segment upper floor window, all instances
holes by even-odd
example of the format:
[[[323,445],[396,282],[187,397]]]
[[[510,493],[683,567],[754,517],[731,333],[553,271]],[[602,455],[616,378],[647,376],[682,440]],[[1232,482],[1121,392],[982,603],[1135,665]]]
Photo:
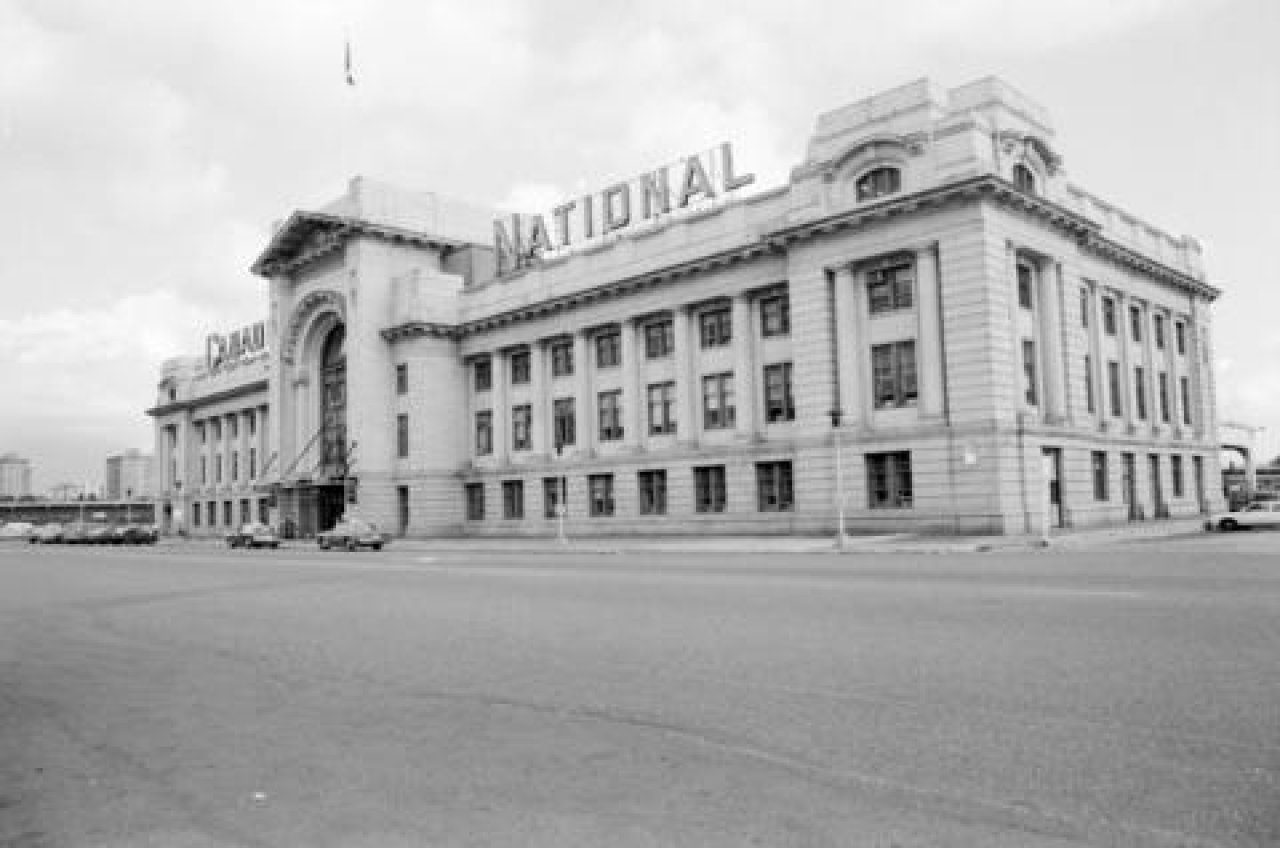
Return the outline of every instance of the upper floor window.
[[[674,342],[673,321],[669,318],[644,325],[644,331],[646,358],[651,359],[657,359],[671,355],[674,349]]]
[[[790,334],[789,295],[785,292],[777,294],[764,297],[760,300],[761,324],[761,335],[765,337]]]
[[[764,366],[764,390],[766,421],[771,422],[795,420],[795,408],[792,390],[792,362],[784,362]]]
[[[900,263],[870,270],[867,276],[867,287],[869,302],[869,311],[874,314],[913,307],[913,285],[914,281],[913,266],[909,263]]]
[[[1080,305],[1081,327],[1089,327],[1090,295],[1088,287],[1081,287],[1080,292]]]
[[[699,327],[701,347],[706,348],[728,345],[732,339],[732,319],[730,307],[726,306],[699,313]]]
[[[608,441],[619,440],[623,438],[624,432],[622,424],[621,391],[617,390],[613,390],[598,393],[597,402],[599,421],[599,441]]]
[[[1101,302],[1103,319],[1103,327],[1106,334],[1112,336],[1116,335],[1117,330],[1116,317],[1116,303],[1113,297],[1103,297]]]
[[[526,350],[512,353],[510,357],[511,381],[513,385],[530,383],[531,374],[531,359],[530,352]]]
[[[1129,310],[1132,340],[1136,342],[1142,342],[1142,314],[1141,309],[1137,306],[1131,306]]]
[[[571,340],[555,341],[551,346],[552,373],[555,377],[572,375],[574,370],[573,353],[573,344]]]
[[[872,346],[872,362],[875,406],[879,408],[915,405],[917,398],[917,382],[914,340]]]
[[[1153,317],[1153,334],[1155,346],[1162,351],[1165,347],[1165,320],[1163,315],[1155,314]]]
[[[512,407],[512,444],[513,450],[529,450],[532,445],[531,431],[532,409],[531,405],[525,404]]]
[[[1180,321],[1174,323],[1176,351],[1180,355],[1185,355],[1186,351],[1186,339],[1185,324]]]
[[[1029,264],[1020,261],[1017,265],[1017,292],[1019,307],[1027,309],[1033,309],[1033,293],[1035,273],[1034,268]]]
[[[856,183],[856,195],[858,202],[862,202],[898,192],[901,188],[901,175],[898,169],[890,167],[880,167],[868,172],[859,178]]]
[[[726,429],[735,426],[735,405],[733,376],[732,372],[708,375],[702,377],[703,399],[703,413],[704,429]]]
[[[620,333],[616,330],[608,330],[598,333],[595,338],[597,367],[601,368],[618,366],[621,360],[620,353]]]
[[[492,385],[492,364],[490,359],[487,358],[474,361],[474,385],[477,392],[490,390]]]
[[[1019,163],[1014,165],[1012,173],[1014,185],[1018,190],[1030,193],[1036,193],[1036,178],[1033,172],[1024,164]]]

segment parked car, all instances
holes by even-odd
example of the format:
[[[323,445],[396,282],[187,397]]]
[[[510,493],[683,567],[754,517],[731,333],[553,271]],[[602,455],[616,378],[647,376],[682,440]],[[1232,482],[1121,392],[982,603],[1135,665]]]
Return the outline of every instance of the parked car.
[[[333,548],[344,548],[351,552],[363,547],[378,551],[391,540],[389,534],[380,532],[374,523],[359,519],[341,520],[331,529],[317,534],[317,543],[322,550]]]
[[[251,522],[243,525],[237,530],[226,535],[227,546],[234,548],[239,547],[254,548],[263,547],[278,548],[280,544],[280,537],[272,527],[266,524],[257,522]]]
[[[114,530],[113,526],[105,522],[92,521],[86,523],[86,543],[102,545],[111,544],[114,540]]]
[[[1227,531],[1239,529],[1263,529],[1280,527],[1280,501],[1272,500],[1268,501],[1256,501],[1245,506],[1241,510],[1213,515],[1206,523],[1206,528]]]
[[[9,522],[0,527],[0,539],[25,539],[29,537],[34,525],[28,522]]]
[[[64,525],[54,522],[50,522],[33,529],[29,537],[29,541],[33,544],[50,544],[61,543],[64,539],[65,529]]]
[[[154,544],[157,540],[157,534],[153,526],[144,524],[125,524],[112,527],[112,542],[118,544]]]

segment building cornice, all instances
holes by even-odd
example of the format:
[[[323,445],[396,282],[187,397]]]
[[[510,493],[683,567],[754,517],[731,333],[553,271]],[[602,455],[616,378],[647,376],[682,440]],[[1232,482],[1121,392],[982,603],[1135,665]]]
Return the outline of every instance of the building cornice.
[[[340,249],[352,237],[365,236],[395,243],[446,251],[462,247],[463,242],[387,225],[378,224],[358,218],[317,212],[297,211],[275,233],[267,247],[250,268],[253,273],[267,278],[290,274]]]
[[[207,405],[261,391],[265,392],[268,388],[268,379],[264,378],[200,397],[181,400],[156,406],[145,411],[147,415],[158,417]]]
[[[440,338],[452,340],[457,340],[460,335],[459,327],[455,325],[421,321],[411,321],[383,329],[381,335],[387,342],[395,342],[408,339],[419,338]]]

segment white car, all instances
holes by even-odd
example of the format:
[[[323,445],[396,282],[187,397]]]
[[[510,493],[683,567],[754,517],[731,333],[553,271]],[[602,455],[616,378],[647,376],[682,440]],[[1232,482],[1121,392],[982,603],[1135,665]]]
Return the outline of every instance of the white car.
[[[1248,504],[1239,511],[1218,514],[1211,517],[1205,525],[1210,529],[1224,530],[1280,528],[1280,501],[1261,501]]]
[[[9,522],[0,527],[0,538],[15,539],[28,539],[33,529],[34,525],[28,522]]]

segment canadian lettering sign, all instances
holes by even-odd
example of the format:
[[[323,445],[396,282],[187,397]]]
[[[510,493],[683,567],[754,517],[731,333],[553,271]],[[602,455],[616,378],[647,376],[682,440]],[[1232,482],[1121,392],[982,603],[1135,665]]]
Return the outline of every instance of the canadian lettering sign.
[[[206,338],[206,366],[210,373],[229,368],[266,350],[266,333],[265,322],[259,321],[247,327],[233,331],[225,335],[211,334]]]
[[[752,174],[735,175],[731,145],[725,142],[719,146],[631,179],[613,184],[599,192],[574,199],[555,207],[548,216],[541,214],[516,214],[494,221],[494,243],[497,260],[497,271],[500,276],[519,270],[548,255],[556,255],[668,216],[707,207],[727,195],[755,181]]]

